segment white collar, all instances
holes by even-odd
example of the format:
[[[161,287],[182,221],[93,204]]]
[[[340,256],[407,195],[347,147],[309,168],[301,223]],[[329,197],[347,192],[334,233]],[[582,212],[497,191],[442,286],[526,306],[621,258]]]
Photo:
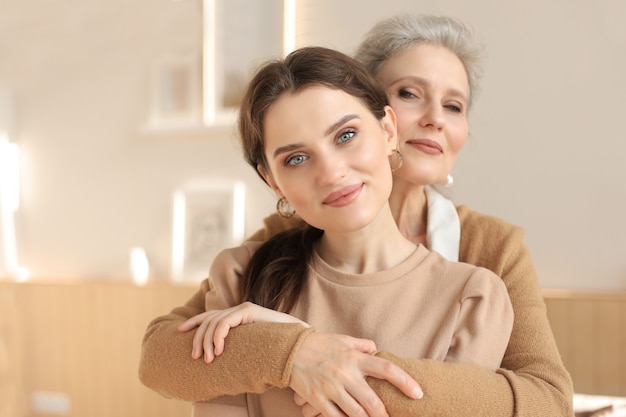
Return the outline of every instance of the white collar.
[[[449,260],[454,261],[459,261],[460,231],[460,222],[456,208],[452,202],[438,191],[435,187],[430,186],[426,186],[425,190],[428,208],[427,221],[427,247],[431,250],[437,252]]]

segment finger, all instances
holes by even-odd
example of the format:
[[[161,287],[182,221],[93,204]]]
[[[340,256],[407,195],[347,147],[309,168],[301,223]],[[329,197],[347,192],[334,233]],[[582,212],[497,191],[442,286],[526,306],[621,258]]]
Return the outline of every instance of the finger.
[[[308,403],[305,403],[301,408],[301,412],[303,416],[304,417],[317,417],[322,415],[313,407]]]
[[[302,407],[302,406],[306,404],[307,402],[303,397],[298,394],[299,393],[294,392],[294,401],[297,405]]]
[[[376,347],[375,343],[371,340],[359,338],[354,338],[350,337],[347,344],[360,351],[364,353],[368,353],[368,354],[376,352]]]
[[[192,317],[188,319],[184,322],[178,326],[178,330],[182,332],[188,331],[193,329],[197,327],[202,321],[203,316],[204,312],[203,314]]]
[[[206,331],[206,328],[208,324],[205,320],[198,326],[194,335],[192,346],[192,356],[195,360],[201,357],[203,353],[203,343],[204,335]]]
[[[361,398],[356,398],[349,392],[344,392],[336,402],[337,407],[346,415],[350,417],[389,417],[387,413],[384,405],[380,399],[364,380],[362,380],[363,387],[360,392]]]
[[[363,368],[366,375],[387,381],[396,387],[410,398],[419,399],[423,397],[423,391],[420,385],[406,372],[402,368],[387,360],[373,356],[369,356],[365,361]]]
[[[354,415],[348,415],[343,412],[337,405],[331,402],[327,402],[323,408],[321,406],[322,410],[318,410],[308,403],[304,405],[301,409],[304,417],[313,417],[317,416],[330,417],[368,417],[364,414]]]
[[[206,325],[204,331],[202,332],[203,336],[204,359],[207,364],[213,361],[215,357],[215,347],[213,341],[213,337],[216,325],[214,317],[212,320],[205,320]]]
[[[233,313],[221,319],[217,324],[215,328],[213,333],[213,337],[214,351],[216,356],[222,355],[224,348],[224,342],[226,337],[231,329],[240,325],[244,322],[243,316],[239,313]]]
[[[388,417],[385,405],[372,388],[367,383],[366,379],[360,379],[356,388],[350,388],[346,387],[353,401],[350,401],[347,406],[352,407],[352,410],[344,408],[344,411],[351,416],[361,412],[361,409],[368,417]]]

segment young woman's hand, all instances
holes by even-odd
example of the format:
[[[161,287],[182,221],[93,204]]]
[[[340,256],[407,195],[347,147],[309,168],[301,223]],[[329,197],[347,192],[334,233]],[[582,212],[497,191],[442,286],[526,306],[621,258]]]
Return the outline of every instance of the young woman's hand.
[[[223,310],[214,310],[205,312],[190,318],[179,326],[177,330],[185,332],[197,328],[193,341],[192,356],[196,360],[204,354],[205,363],[211,363],[216,356],[222,355],[224,348],[224,340],[231,329],[240,325],[258,322],[297,323],[310,328],[308,324],[288,314],[265,308],[249,302],[245,302],[239,305]]]
[[[301,407],[304,417],[312,417],[320,415],[327,417],[389,417],[384,405],[366,380],[367,376],[385,380],[395,386],[407,396],[416,399],[422,398],[423,393],[418,383],[401,368],[387,360],[371,355],[375,349],[374,342],[363,339],[358,339],[342,335],[315,332],[306,336],[295,356],[290,379],[290,386],[296,393],[294,399]]]

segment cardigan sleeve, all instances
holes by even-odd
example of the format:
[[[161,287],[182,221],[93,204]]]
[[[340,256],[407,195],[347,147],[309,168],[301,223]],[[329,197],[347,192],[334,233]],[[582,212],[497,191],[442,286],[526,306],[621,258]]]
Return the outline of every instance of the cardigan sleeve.
[[[190,401],[200,401],[213,399],[219,396],[261,392],[273,387],[286,387],[289,380],[292,356],[303,339],[312,330],[298,324],[258,323],[240,326],[231,330],[226,340],[225,349],[228,354],[219,356],[209,365],[201,359],[192,359],[191,352],[194,331],[180,332],[177,327],[186,320],[204,311],[207,303],[211,309],[222,309],[238,303],[236,282],[241,272],[241,266],[246,264],[250,256],[247,246],[221,252],[215,259],[208,277],[202,282],[199,289],[184,306],[175,308],[168,314],[155,318],[148,326],[143,339],[139,365],[139,379],[145,385],[166,397]],[[220,402],[230,402],[224,399]]]

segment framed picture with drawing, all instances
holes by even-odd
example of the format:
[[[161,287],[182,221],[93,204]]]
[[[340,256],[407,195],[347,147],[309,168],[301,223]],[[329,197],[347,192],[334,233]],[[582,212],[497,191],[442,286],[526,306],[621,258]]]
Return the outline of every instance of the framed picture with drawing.
[[[238,245],[243,241],[245,230],[245,186],[243,182],[212,179],[207,179],[185,183],[175,191],[173,199],[172,258],[172,279],[176,282],[193,281],[199,281],[207,277],[209,269],[214,258],[222,249]]]

